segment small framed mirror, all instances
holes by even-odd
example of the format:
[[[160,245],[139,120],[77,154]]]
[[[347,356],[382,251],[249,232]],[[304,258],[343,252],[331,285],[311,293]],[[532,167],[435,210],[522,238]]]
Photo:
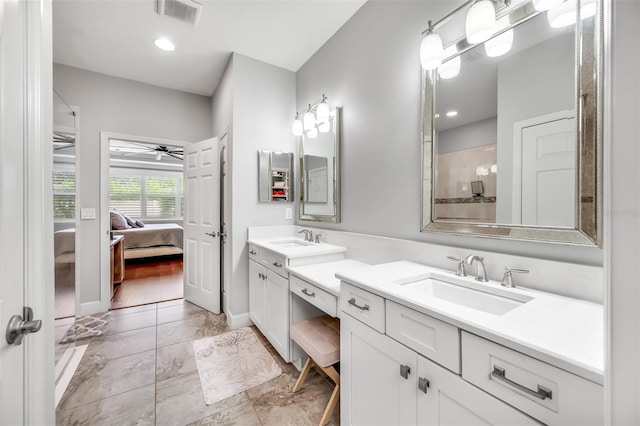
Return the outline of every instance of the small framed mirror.
[[[337,107],[330,114],[330,124],[328,131],[324,132],[320,131],[316,132],[317,136],[313,138],[304,133],[300,138],[299,155],[300,167],[299,220],[339,223],[340,219],[340,150],[341,108]]]
[[[601,243],[602,63],[602,0],[580,0],[575,10],[572,25],[560,26],[549,13],[536,11],[531,1],[514,2],[499,13],[498,20],[505,23],[491,39],[484,43],[471,46],[463,36],[463,25],[456,25],[457,36],[446,43],[444,63],[435,71],[423,71],[422,208],[422,231],[440,232],[591,246]],[[498,53],[492,51],[492,46],[509,45]]]
[[[258,174],[259,202],[293,202],[293,153],[278,152],[262,150],[258,150],[258,166],[259,170]]]

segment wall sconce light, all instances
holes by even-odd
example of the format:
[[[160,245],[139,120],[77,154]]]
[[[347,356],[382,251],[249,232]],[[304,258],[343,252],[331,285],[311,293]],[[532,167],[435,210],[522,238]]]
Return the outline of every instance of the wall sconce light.
[[[481,43],[491,38],[495,30],[496,19],[494,6],[491,0],[480,0],[473,4],[467,13],[465,23],[465,33],[467,40],[470,44],[476,44]]]
[[[461,66],[461,60],[460,56],[456,56],[442,64],[438,69],[438,73],[441,79],[450,79],[455,77],[459,74]],[[451,45],[446,49],[444,51],[444,57],[451,57],[457,53],[457,49],[455,45]]]
[[[302,136],[306,131],[306,136],[312,138],[316,138],[319,132],[328,132],[331,128],[331,115],[330,108],[326,101],[327,97],[323,94],[321,100],[313,104],[309,104],[302,112],[297,113],[292,124],[292,132],[294,136]]]
[[[514,36],[513,29],[509,29],[501,34],[488,40],[484,44],[485,52],[488,57],[497,57],[506,54],[512,47]],[[510,26],[509,16],[507,15],[497,21],[496,26],[496,32],[504,30]]]
[[[431,21],[429,21],[429,28],[421,43],[420,50],[420,58],[423,69],[429,71],[438,68],[442,63],[443,56],[444,52],[443,45],[441,38],[438,34],[433,32],[431,25]]]
[[[556,5],[547,11],[547,16],[549,24],[552,28],[561,28],[575,24],[577,17],[577,0],[567,0],[564,2]],[[580,20],[586,19],[595,15],[597,7],[596,0],[580,0]]]
[[[564,0],[532,0],[533,5],[536,11],[546,11],[559,4]]]

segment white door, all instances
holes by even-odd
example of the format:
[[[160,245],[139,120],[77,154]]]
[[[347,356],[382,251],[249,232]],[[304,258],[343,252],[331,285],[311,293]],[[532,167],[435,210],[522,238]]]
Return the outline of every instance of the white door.
[[[575,228],[576,208],[575,196],[576,192],[576,157],[575,118],[551,121],[522,129],[522,223],[529,225],[554,226]]]
[[[54,424],[53,329],[53,245],[51,169],[52,100],[50,28],[47,23],[51,20],[50,4],[35,1],[23,2],[1,1],[0,6],[0,232],[1,237],[0,248],[0,425]],[[24,317],[23,310],[25,306],[33,307],[35,320],[44,320],[40,331],[25,336],[19,345],[9,343],[5,333],[11,318],[15,315]],[[49,44],[41,44],[48,37]]]
[[[219,179],[218,172],[219,168],[217,138],[213,138],[185,146],[184,151],[184,197],[185,201],[184,224],[184,256],[185,260],[184,269],[184,299],[215,313],[220,313],[220,253],[219,226],[220,222],[219,197]]]

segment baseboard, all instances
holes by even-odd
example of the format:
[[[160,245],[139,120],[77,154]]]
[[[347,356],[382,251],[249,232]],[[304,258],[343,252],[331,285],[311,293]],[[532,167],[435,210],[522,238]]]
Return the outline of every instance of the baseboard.
[[[86,302],[79,305],[76,313],[76,317],[88,315],[105,312],[109,310],[108,303],[106,308],[101,301],[93,301],[91,302]]]
[[[235,329],[239,328],[253,325],[253,324],[249,317],[249,312],[246,313],[235,315],[229,311],[226,311],[225,313],[227,317],[227,323],[231,329]]]

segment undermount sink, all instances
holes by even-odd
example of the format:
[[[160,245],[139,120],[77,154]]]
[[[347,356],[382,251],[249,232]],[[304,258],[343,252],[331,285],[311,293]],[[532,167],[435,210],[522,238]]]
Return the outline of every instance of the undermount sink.
[[[294,248],[308,246],[313,244],[313,243],[300,240],[282,240],[280,241],[272,241],[271,244],[276,245],[279,247],[286,248]]]
[[[394,281],[405,289],[410,291],[418,297],[426,295],[448,302],[494,315],[502,315],[516,308],[533,299],[532,297],[487,286],[480,283],[468,282],[443,275],[429,273]]]

